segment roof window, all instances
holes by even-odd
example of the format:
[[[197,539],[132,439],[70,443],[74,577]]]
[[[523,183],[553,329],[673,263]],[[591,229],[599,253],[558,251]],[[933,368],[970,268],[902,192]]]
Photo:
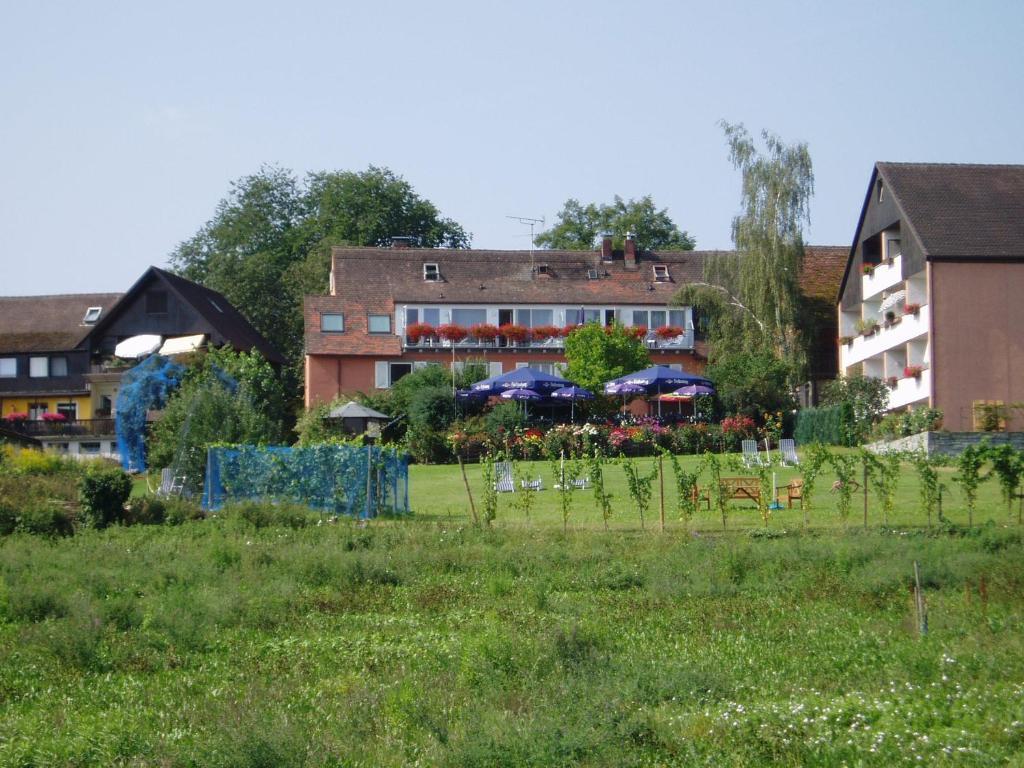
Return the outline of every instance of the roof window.
[[[438,263],[423,263],[423,278],[425,281],[436,282],[441,280]]]
[[[545,263],[536,265],[536,273],[542,275],[549,275],[549,265]]]
[[[653,265],[654,278],[655,282],[670,282],[670,277],[668,267],[667,265]]]
[[[598,270],[594,268],[587,269],[587,278],[590,280],[595,280],[599,278]]]
[[[102,307],[95,306],[93,307],[88,307],[83,318],[83,324],[90,325],[95,324],[98,320],[102,311]]]

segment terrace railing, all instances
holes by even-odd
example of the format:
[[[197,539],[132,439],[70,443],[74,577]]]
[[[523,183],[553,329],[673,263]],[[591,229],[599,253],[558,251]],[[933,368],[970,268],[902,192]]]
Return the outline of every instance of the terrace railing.
[[[60,437],[83,436],[91,437],[110,436],[115,434],[115,421],[112,417],[102,419],[53,421],[39,420],[26,420],[22,421],[4,420],[3,425],[12,431],[32,438],[49,437]]]
[[[566,340],[560,336],[545,339],[511,342],[500,336],[493,340],[485,340],[468,338],[454,343],[455,349],[499,349],[503,348],[514,349],[539,350],[562,349]],[[654,350],[689,350],[694,348],[694,329],[688,329],[678,336],[666,339],[659,337],[652,331],[646,334],[644,341],[648,348]],[[451,349],[453,342],[435,337],[422,338],[414,341],[408,337],[403,337],[403,347],[407,349]]]

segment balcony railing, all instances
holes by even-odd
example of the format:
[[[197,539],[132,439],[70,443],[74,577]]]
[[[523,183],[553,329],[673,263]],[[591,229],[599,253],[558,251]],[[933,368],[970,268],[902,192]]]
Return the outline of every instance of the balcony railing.
[[[1,423],[10,430],[29,437],[73,437],[82,436],[89,437],[110,436],[115,434],[115,420],[111,418],[103,419],[54,421],[38,420],[5,420]]]
[[[541,350],[560,350],[564,348],[565,339],[559,336],[541,340],[533,340],[518,342],[509,342],[500,336],[494,340],[484,340],[468,338],[454,343],[455,349],[482,349]],[[680,335],[666,339],[650,331],[643,339],[648,349],[665,351],[676,350],[690,350],[694,348],[695,336],[692,328]],[[414,341],[407,337],[403,337],[403,348],[412,350],[421,349],[451,349],[452,342],[434,337],[421,339]]]

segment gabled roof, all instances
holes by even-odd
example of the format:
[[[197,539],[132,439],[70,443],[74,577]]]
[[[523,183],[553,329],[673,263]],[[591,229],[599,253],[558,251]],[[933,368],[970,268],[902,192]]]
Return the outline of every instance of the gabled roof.
[[[96,293],[14,297],[0,297],[0,353],[21,353],[69,351],[78,347],[95,326],[83,323],[87,308],[101,306],[100,322],[123,295],[115,293]]]
[[[336,296],[365,301],[369,299],[390,299],[397,303],[492,303],[499,301],[514,303],[591,304],[596,303],[629,304],[665,303],[683,283],[701,279],[705,252],[644,252],[638,255],[638,269],[626,269],[621,251],[611,263],[602,262],[600,251],[534,250],[533,268],[546,267],[546,274],[534,273],[528,251],[337,247],[332,249]],[[423,280],[423,263],[438,263],[442,280],[436,282]],[[667,264],[671,282],[655,282],[653,264]],[[588,270],[596,270],[597,279],[588,279]]]
[[[682,285],[703,280],[704,259],[723,252],[704,251],[643,252],[637,255],[637,269],[627,269],[619,251],[610,263],[602,261],[600,251],[534,251],[531,262],[529,251],[383,248],[333,248],[332,253],[335,278],[335,297],[363,304],[369,302],[492,304],[496,302],[531,304],[667,304]],[[849,249],[842,246],[805,246],[805,268],[800,281],[805,294],[833,299]],[[423,280],[423,263],[438,263],[441,280],[436,282]],[[655,280],[653,265],[667,265],[670,281],[661,282]],[[543,264],[547,274],[534,274]],[[599,275],[594,280],[587,273]]]
[[[95,330],[98,336],[117,316],[121,308],[127,306],[153,281],[161,282],[192,307],[234,348],[240,350],[258,349],[267,360],[279,364],[284,360],[277,351],[221,293],[157,267],[151,265],[109,312],[105,312]]]
[[[876,166],[879,174],[913,229],[927,258],[931,260],[954,259],[1002,260],[1024,258],[1024,165],[940,164],[879,162]]]

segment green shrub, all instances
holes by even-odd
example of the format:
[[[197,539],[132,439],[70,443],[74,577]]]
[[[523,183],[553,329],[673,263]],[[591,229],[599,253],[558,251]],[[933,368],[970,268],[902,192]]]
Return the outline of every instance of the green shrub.
[[[179,498],[170,498],[164,501],[165,515],[165,522],[169,525],[179,525],[191,521],[200,520],[204,518],[205,514],[200,506],[188,500]]]
[[[226,505],[219,515],[224,519],[238,522],[256,529],[275,527],[284,527],[294,529],[299,529],[315,524],[320,520],[320,516],[309,508],[301,505],[286,503],[278,504],[250,501]]]
[[[122,469],[99,464],[95,464],[89,468],[79,482],[79,500],[82,506],[83,521],[92,527],[101,528],[124,521],[125,513],[124,506],[131,493],[131,479]]]
[[[151,525],[164,523],[167,516],[167,508],[164,500],[153,497],[143,497],[130,500],[125,508],[124,521],[126,525]]]
[[[849,402],[837,405],[818,408],[805,408],[798,413],[793,437],[801,444],[817,443],[846,446],[856,445],[857,433],[853,409]]]
[[[34,475],[43,474],[53,474],[65,469],[71,469],[70,462],[53,453],[48,453],[33,449],[23,449],[8,445],[4,445],[2,449],[3,459],[0,465],[13,473]]]

